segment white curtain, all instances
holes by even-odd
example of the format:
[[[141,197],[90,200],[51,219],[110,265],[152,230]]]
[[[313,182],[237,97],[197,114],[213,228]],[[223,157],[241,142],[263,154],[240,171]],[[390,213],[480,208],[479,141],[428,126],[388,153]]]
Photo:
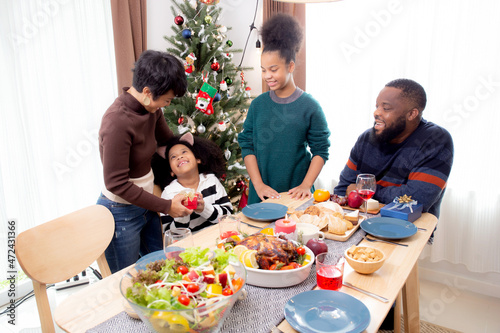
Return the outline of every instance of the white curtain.
[[[17,233],[49,220],[95,203],[99,195],[102,182],[102,174],[97,141],[97,135],[102,115],[117,95],[110,1],[94,0],[77,1],[67,0],[27,1],[7,0],[0,3],[0,26],[1,30],[0,59],[2,66],[0,77],[0,113],[0,170],[1,248],[6,250],[7,218],[17,218]],[[3,266],[8,260],[1,259],[1,273],[6,272]],[[8,251],[2,250],[2,258]]]
[[[500,244],[496,239],[500,233],[500,175],[496,170],[500,162],[500,154],[496,144],[500,141],[500,44],[499,40],[500,24],[500,2],[492,0],[414,0],[410,1],[382,0],[347,0],[339,2],[307,5],[307,90],[319,100],[327,116],[332,134],[330,157],[317,183],[332,190],[359,134],[373,125],[373,114],[376,96],[386,83],[397,78],[409,78],[421,83],[427,92],[428,102],[423,117],[446,128],[452,135],[455,147],[454,163],[443,203],[434,243],[425,253],[433,263],[443,260],[456,264],[464,264],[470,272],[500,272]]]

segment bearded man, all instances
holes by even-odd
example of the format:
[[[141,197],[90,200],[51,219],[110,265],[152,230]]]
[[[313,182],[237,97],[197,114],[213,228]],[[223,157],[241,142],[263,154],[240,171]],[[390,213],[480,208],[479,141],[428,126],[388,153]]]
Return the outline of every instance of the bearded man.
[[[443,128],[422,118],[422,113],[426,105],[426,93],[422,86],[413,80],[405,79],[397,79],[386,84],[377,97],[374,115],[374,126],[361,134],[351,151],[348,162],[340,175],[339,184],[334,188],[334,193],[340,195],[347,195],[352,190],[356,189],[356,179],[358,174],[365,173],[375,174],[377,182],[377,188],[373,198],[384,204],[392,202],[394,198],[405,194],[423,204],[423,211],[428,212],[439,218],[441,203],[453,162],[453,142],[450,134]]]

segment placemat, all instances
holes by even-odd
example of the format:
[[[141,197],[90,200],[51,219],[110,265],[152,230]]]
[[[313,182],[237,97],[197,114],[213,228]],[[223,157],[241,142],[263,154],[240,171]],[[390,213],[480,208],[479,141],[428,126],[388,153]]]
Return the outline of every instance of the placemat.
[[[305,291],[312,290],[316,285],[316,277],[314,265],[311,272],[306,280],[299,284],[288,288],[265,288],[248,285],[244,286],[248,293],[247,297],[243,300],[237,301],[221,328],[221,332],[270,332],[272,327],[276,326],[284,320],[284,306],[289,299],[298,294]],[[124,311],[86,332],[90,333],[133,332],[148,332],[148,328],[141,320],[137,320],[129,317]],[[365,233],[360,228],[348,241],[344,242],[325,240],[331,255],[327,260],[335,263],[339,260],[345,250],[352,245],[357,243],[361,240]]]
[[[309,275],[306,280],[297,285],[285,288],[265,288],[248,285],[244,286],[248,293],[247,297],[243,300],[237,301],[225,321],[220,331],[223,332],[253,332],[257,333],[264,332],[270,332],[273,326],[276,326],[284,320],[284,308],[289,299],[298,294],[305,291],[312,290],[316,285],[316,276],[314,265]],[[129,317],[125,312],[123,312],[87,331],[89,333],[135,332],[148,332],[148,329],[142,321]],[[365,234],[364,230],[358,229],[348,241],[342,242],[325,239],[328,249],[329,254],[327,261],[336,264],[343,255],[344,251],[352,245],[360,242]],[[301,206],[300,210],[312,204],[312,199]]]

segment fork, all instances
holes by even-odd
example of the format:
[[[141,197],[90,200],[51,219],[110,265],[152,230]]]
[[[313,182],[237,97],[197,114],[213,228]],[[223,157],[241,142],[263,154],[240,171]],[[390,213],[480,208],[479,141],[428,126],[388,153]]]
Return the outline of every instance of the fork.
[[[397,245],[405,247],[408,247],[408,245],[390,241],[377,239],[367,238],[369,237],[365,236],[364,239],[371,242],[382,242]]]

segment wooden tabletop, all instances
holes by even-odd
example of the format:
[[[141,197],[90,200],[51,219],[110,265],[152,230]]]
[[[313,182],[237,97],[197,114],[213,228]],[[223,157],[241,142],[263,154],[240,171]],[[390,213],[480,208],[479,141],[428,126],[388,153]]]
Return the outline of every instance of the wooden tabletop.
[[[419,231],[414,235],[399,242],[409,245],[404,247],[378,242],[368,242],[364,240],[361,244],[365,244],[380,249],[386,254],[387,258],[381,269],[371,275],[362,275],[354,272],[346,262],[344,280],[356,286],[387,298],[390,302],[384,303],[344,286],[340,291],[355,297],[364,303],[370,311],[371,321],[365,332],[376,332],[402,289],[405,302],[405,326],[411,332],[418,332],[419,323],[418,308],[418,299],[419,295],[417,265],[418,258],[437,223],[437,218],[430,214],[425,213],[415,222],[415,226],[427,229],[427,231]],[[83,332],[109,319],[123,311],[125,299],[121,294],[119,286],[121,278],[129,268],[128,267],[71,295],[58,306],[54,315],[55,322],[64,330],[70,332]],[[216,246],[215,240],[219,235],[218,225],[214,225],[193,235],[195,246],[212,248]],[[242,227],[243,231],[250,234],[270,223],[249,220],[240,213],[239,216],[243,222]],[[283,204],[293,210],[309,200],[292,200],[286,193],[279,199],[273,199],[265,201]],[[284,320],[278,327],[285,332],[297,332]]]

